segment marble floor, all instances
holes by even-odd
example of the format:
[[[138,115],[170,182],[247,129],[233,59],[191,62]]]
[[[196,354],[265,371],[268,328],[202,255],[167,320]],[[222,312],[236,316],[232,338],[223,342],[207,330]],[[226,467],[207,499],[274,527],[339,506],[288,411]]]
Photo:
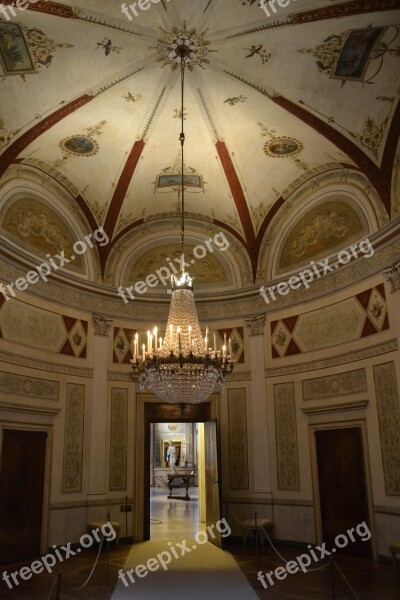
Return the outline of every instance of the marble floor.
[[[168,499],[169,491],[167,487],[155,487],[151,489],[151,508],[150,513],[151,523],[150,540],[160,539],[169,540],[178,538],[193,537],[199,529],[199,513],[198,488],[189,488],[190,501],[172,499]],[[178,496],[185,497],[185,488],[174,488],[173,495]]]

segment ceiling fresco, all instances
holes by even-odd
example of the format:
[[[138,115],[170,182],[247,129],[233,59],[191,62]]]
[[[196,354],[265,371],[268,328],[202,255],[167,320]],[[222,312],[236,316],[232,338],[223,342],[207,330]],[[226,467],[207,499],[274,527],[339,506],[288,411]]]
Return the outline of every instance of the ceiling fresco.
[[[291,197],[301,185],[318,179],[320,173],[343,172],[365,177],[367,192],[377,196],[385,223],[398,216],[399,206],[392,187],[400,129],[399,86],[400,13],[397,0],[365,1],[298,0],[269,18],[255,0],[174,0],[152,3],[147,10],[125,16],[119,3],[106,0],[71,0],[46,2],[39,0],[10,20],[0,19],[0,177],[15,165],[22,165],[60,184],[89,228],[103,227],[112,242],[99,250],[100,273],[107,274],[107,262],[117,244],[129,244],[130,236],[144,235],[150,239],[158,231],[167,230],[164,246],[176,243],[171,232],[179,209],[179,183],[180,83],[176,49],[179,39],[186,38],[194,49],[187,72],[184,114],[186,138],[185,165],[187,191],[185,207],[190,218],[187,231],[189,244],[192,226],[223,228],[235,242],[253,282],[264,267],[259,264],[265,239],[275,240],[274,217],[290,207]],[[322,202],[297,223],[288,220],[287,246],[282,252],[279,268],[285,268],[328,250],[364,231],[360,218],[345,202],[328,205]],[[47,224],[44,237],[18,229],[18,220],[37,219],[38,209],[22,198],[7,216],[6,230],[43,251],[53,252]],[[218,282],[227,277],[220,263],[210,256],[209,270],[196,267],[198,281]],[[130,279],[142,272],[149,257],[138,255]],[[68,230],[57,222],[61,236]],[[57,223],[52,215],[47,223]]]

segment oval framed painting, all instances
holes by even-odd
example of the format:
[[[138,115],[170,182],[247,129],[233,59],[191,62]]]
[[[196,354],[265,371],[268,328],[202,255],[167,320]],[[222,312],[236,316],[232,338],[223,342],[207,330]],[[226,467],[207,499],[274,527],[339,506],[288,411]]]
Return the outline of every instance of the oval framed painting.
[[[294,138],[284,137],[275,138],[265,143],[264,147],[264,151],[267,155],[272,157],[283,158],[297,154],[303,150],[303,144]]]
[[[65,139],[61,141],[59,145],[61,149],[75,156],[82,156],[89,157],[98,153],[99,147],[98,143],[93,139],[85,136],[77,135]]]

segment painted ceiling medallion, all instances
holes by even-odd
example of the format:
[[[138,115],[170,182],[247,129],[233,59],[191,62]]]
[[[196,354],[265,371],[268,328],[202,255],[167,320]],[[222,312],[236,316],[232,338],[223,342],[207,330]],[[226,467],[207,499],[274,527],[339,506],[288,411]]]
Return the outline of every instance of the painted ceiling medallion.
[[[96,140],[83,136],[74,136],[65,139],[60,142],[61,149],[75,156],[82,156],[89,157],[97,154],[99,149],[99,145]]]
[[[292,138],[286,137],[281,137],[275,138],[266,142],[264,146],[264,151],[268,156],[275,157],[283,158],[297,154],[303,150],[303,146],[302,143]]]
[[[186,62],[187,67],[191,72],[196,65],[205,68],[203,65],[209,63],[207,56],[209,52],[216,52],[216,50],[211,50],[208,46],[212,43],[204,39],[207,29],[203,33],[198,33],[196,28],[187,29],[184,22],[184,29],[179,29],[174,26],[170,32],[161,27],[160,29],[165,33],[164,37],[158,40],[158,46],[154,47],[157,51],[159,55],[156,62],[163,62],[162,67],[170,65],[172,70],[176,70],[181,65],[181,59],[177,52],[178,46],[185,45],[192,51]]]

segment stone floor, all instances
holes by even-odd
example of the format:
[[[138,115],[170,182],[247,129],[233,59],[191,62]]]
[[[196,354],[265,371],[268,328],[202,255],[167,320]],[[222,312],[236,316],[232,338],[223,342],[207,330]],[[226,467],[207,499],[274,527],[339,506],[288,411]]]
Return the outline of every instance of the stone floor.
[[[228,539],[227,547],[234,557],[250,583],[261,600],[323,600],[331,598],[331,575],[328,569],[321,571],[305,574],[288,575],[284,581],[276,581],[273,587],[264,590],[256,579],[257,571],[268,572],[283,564],[270,548],[264,549],[257,564],[254,543],[249,542],[245,551],[240,541],[235,542]],[[156,488],[152,490],[151,527],[151,539],[169,541],[193,537],[199,529],[198,520],[198,498],[196,490],[190,490],[191,501],[175,500],[167,500],[168,490],[163,488]],[[73,586],[78,586],[87,578],[97,553],[95,549],[88,549],[64,562],[56,568],[53,575],[47,574],[34,575],[30,580],[22,582],[19,586],[9,590],[1,577],[4,568],[0,566],[0,600],[55,600],[55,594],[49,595],[56,574],[61,567],[66,581]],[[341,556],[337,556],[337,562],[357,594],[360,600],[400,600],[400,587],[396,584],[392,567],[388,565]],[[96,570],[88,586],[79,592],[72,592],[63,587],[60,600],[77,600],[81,598],[88,600],[110,600],[117,580],[118,570],[123,567],[132,546],[122,545],[118,548],[111,545],[110,557],[109,580],[107,585],[107,553],[103,551]],[[335,573],[336,600],[350,600],[355,597],[347,587],[340,574]],[[293,559],[302,551],[296,548],[278,546],[280,553],[288,560]],[[30,563],[26,562],[22,564],[7,567],[8,574]],[[184,495],[185,491],[181,489],[173,493]]]

